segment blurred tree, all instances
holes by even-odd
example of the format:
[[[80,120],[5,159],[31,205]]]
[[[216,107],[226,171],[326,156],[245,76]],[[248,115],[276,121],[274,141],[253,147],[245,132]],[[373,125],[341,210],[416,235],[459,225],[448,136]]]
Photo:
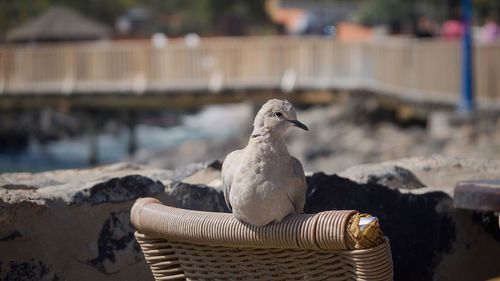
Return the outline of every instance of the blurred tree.
[[[108,0],[89,0],[85,1],[79,0],[0,0],[0,37],[4,36],[7,30],[41,13],[52,5],[62,5],[72,7],[85,15],[100,21],[112,27],[119,16],[131,8],[140,7],[147,9],[154,15],[147,32],[164,31],[169,31],[169,20],[175,19],[180,22],[179,30],[174,30],[174,35],[180,35],[187,32],[194,32],[205,34],[224,33],[224,30],[220,30],[219,21],[225,17],[236,17],[240,20],[253,25],[270,24],[264,8],[265,0],[241,0],[237,1],[223,0]]]
[[[220,35],[245,35],[248,31],[248,25],[254,25],[252,26],[270,23],[265,8],[265,0],[251,1],[242,1],[220,0],[218,1],[212,1],[211,11],[216,29],[215,32]]]
[[[483,24],[486,19],[491,18],[498,18],[500,15],[500,1],[496,0],[497,1],[487,0],[474,0],[473,3],[478,17],[476,18],[475,22],[479,24]]]
[[[419,1],[413,0],[366,0],[361,2],[361,7],[357,16],[362,23],[371,25],[399,23],[403,26],[411,26],[419,15],[424,14],[440,22],[450,18],[459,17],[460,0],[449,0],[445,1],[439,0],[423,0]],[[492,14],[498,15],[500,12],[500,1],[496,0],[473,0],[476,18],[476,22],[482,22],[487,17]]]
[[[167,1],[163,0],[148,0],[141,3],[150,9],[154,12],[155,21],[158,29],[179,35],[178,33],[196,32],[200,33],[205,31],[210,25],[212,21],[212,16],[210,12],[210,0],[171,0]],[[173,29],[167,26],[171,18],[174,18],[179,21],[180,26]]]
[[[415,0],[402,1],[398,0],[372,0],[362,2],[362,4],[358,16],[362,23],[372,25],[377,25],[384,24],[389,25],[392,33],[399,33],[404,25],[409,26],[414,21],[415,15]]]
[[[377,24],[390,22],[390,21],[403,18],[408,15],[410,10],[411,10],[410,5],[414,3],[410,2],[404,2],[396,0],[373,0],[371,1],[367,1],[362,4],[360,11],[360,18],[363,22],[371,24]]]

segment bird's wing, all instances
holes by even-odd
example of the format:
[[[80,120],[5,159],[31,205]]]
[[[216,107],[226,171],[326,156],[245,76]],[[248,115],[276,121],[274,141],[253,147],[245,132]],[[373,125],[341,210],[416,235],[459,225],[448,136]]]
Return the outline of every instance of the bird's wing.
[[[232,211],[232,207],[231,207],[229,199],[229,195],[233,178],[234,172],[233,172],[236,165],[237,165],[240,153],[240,150],[236,150],[228,154],[225,159],[223,163],[221,172],[222,178],[222,184],[224,196],[226,204],[231,211]]]
[[[304,205],[305,205],[306,187],[305,175],[303,167],[300,161],[294,157],[292,157],[292,180],[291,182],[292,186],[289,196],[293,202],[294,207],[296,213],[303,213]]]

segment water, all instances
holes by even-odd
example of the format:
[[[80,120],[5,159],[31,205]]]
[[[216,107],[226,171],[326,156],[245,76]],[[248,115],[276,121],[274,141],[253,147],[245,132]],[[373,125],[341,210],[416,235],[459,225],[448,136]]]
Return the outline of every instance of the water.
[[[210,106],[196,114],[182,116],[181,125],[167,128],[158,126],[138,125],[136,129],[138,150],[155,151],[173,147],[190,140],[211,140],[227,138],[240,132],[242,122],[248,122],[251,112],[251,107],[244,105],[229,105],[227,106]],[[0,154],[0,172],[33,172],[59,169],[88,167],[90,151],[90,138],[87,134],[79,137],[59,140],[46,144],[41,144],[35,140],[31,141],[26,150],[16,153]],[[105,133],[97,135],[97,151],[99,164],[107,164],[122,161],[128,157],[127,152],[129,132],[124,128],[115,133]]]

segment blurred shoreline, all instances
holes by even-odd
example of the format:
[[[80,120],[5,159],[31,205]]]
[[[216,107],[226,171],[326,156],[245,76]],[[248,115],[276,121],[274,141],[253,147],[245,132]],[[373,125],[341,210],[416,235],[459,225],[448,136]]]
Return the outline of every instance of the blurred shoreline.
[[[291,129],[287,136],[288,147],[291,154],[301,159],[307,171],[323,171],[327,173],[338,173],[354,165],[385,161],[405,157],[439,155],[492,159],[500,159],[500,122],[498,118],[489,118],[468,122],[456,122],[454,112],[433,112],[426,119],[402,120],[386,109],[363,100],[362,101],[311,107],[299,110],[297,117],[311,128],[307,133]],[[117,125],[112,129],[104,130],[96,136],[97,144],[98,164],[106,164],[124,161],[158,168],[175,169],[194,162],[202,162],[215,159],[223,160],[227,153],[245,146],[252,128],[254,105],[249,103],[209,106],[197,112],[181,114],[178,123],[167,126],[140,124],[136,126],[137,150],[133,156],[127,156],[127,143],[129,139],[129,130],[125,127]],[[44,143],[32,139],[26,148],[10,154],[0,154],[0,172],[33,172],[67,168],[88,168],[89,144],[89,136],[64,138]]]
[[[59,123],[73,123],[72,126],[61,126],[57,132],[33,132],[29,127],[18,131],[16,135],[17,139],[3,141],[10,145],[11,149],[6,148],[0,152],[0,172],[38,172],[58,169],[85,168],[89,167],[89,158],[91,147],[91,137],[84,129],[83,121],[74,116],[55,113],[52,115],[66,120]],[[146,124],[138,124],[135,128],[137,150],[136,155],[155,154],[158,150],[176,147],[188,141],[221,141],[239,132],[241,118],[248,119],[249,114],[244,110],[251,108],[244,105],[234,105],[232,106],[209,106],[198,112],[184,112],[180,117],[174,113],[160,113],[155,120],[145,117],[138,121]],[[97,146],[97,164],[108,164],[123,161],[128,158],[128,145],[130,132],[126,125],[112,119],[102,122],[95,137],[95,142]],[[9,131],[5,131],[3,138],[8,138]],[[38,118],[34,117],[32,121]]]

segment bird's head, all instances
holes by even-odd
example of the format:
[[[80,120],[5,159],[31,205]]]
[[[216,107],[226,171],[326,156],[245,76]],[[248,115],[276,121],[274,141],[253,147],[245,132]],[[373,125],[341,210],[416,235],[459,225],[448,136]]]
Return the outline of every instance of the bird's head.
[[[299,121],[298,122],[296,112],[292,104],[288,100],[272,99],[264,104],[257,114],[254,121],[254,129],[251,135],[260,135],[269,133],[272,134],[283,135],[290,126],[295,126],[304,130],[308,131],[308,127]]]

